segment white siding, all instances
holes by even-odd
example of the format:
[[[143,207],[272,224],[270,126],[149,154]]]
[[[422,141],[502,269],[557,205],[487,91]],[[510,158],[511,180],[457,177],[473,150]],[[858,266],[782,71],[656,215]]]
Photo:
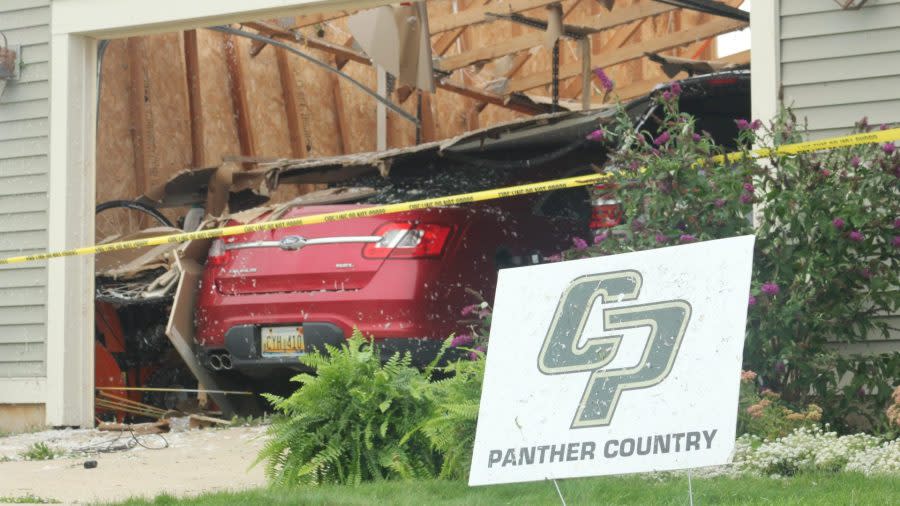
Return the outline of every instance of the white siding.
[[[6,36],[11,46],[20,46],[21,78],[8,83],[0,99],[0,258],[45,249],[47,244],[49,97],[49,0],[1,0],[0,5],[0,29]],[[44,377],[46,373],[46,264],[41,263],[0,266],[0,378]]]
[[[808,120],[811,138],[820,138],[848,133],[855,122],[866,115],[870,124],[900,123],[900,0],[870,0],[859,10],[841,10],[835,2],[820,0],[780,0],[780,73],[784,105],[792,107],[798,118]]]

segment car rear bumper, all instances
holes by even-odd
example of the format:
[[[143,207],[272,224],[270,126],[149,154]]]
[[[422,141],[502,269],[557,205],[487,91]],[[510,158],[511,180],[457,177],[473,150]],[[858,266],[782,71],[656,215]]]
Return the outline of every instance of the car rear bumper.
[[[230,355],[233,370],[253,375],[263,373],[275,369],[287,369],[302,370],[306,369],[299,361],[299,357],[295,355],[279,357],[263,357],[261,353],[261,330],[264,325],[239,325],[231,328],[226,332],[224,342],[224,352]],[[426,366],[437,356],[443,343],[441,340],[416,338],[388,338],[375,341],[380,351],[382,361],[386,361],[396,353],[410,353],[413,365],[420,367]],[[329,323],[307,322],[302,324],[304,340],[308,352],[316,351],[322,353],[327,352],[326,345],[338,347],[346,341],[346,336],[339,326]],[[208,349],[209,354],[223,353],[221,349]],[[450,354],[456,357],[456,351]]]

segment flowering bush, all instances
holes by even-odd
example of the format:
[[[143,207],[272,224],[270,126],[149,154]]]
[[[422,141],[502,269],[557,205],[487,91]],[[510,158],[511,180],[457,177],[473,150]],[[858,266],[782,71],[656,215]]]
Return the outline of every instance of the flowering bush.
[[[869,357],[840,355],[834,345],[861,341],[869,335],[889,333],[887,320],[877,316],[896,312],[900,303],[897,281],[900,235],[900,158],[891,144],[862,146],[789,156],[772,154],[759,163],[749,152],[754,145],[769,147],[801,141],[800,128],[788,112],[767,127],[760,121],[737,121],[739,154],[719,163],[710,157],[724,154],[707,133],[696,131],[693,118],[678,111],[677,97],[681,90],[674,85],[658,98],[662,118],[657,132],[636,131],[625,113],[601,138],[617,149],[610,157],[614,184],[625,211],[625,223],[562,254],[568,259],[619,253],[746,234],[757,235],[744,364],[759,373],[760,384],[780,393],[789,404],[804,405],[813,402],[823,407],[828,421],[841,430],[888,430],[884,411],[900,366],[900,353]]]
[[[790,476],[802,472],[817,472],[857,471],[869,474],[896,473],[900,471],[900,441],[882,442],[879,438],[865,434],[839,436],[836,432],[826,432],[819,428],[801,427],[786,436],[772,441],[762,441],[757,436],[744,435],[737,440],[732,471],[736,474],[749,473],[768,475]]]
[[[768,389],[760,391],[756,382],[757,376],[753,371],[742,371],[738,417],[738,433],[756,436],[771,440],[785,436],[797,428],[804,427],[810,428],[817,427],[822,417],[822,409],[814,403],[799,411],[795,411],[786,406],[778,394]]]

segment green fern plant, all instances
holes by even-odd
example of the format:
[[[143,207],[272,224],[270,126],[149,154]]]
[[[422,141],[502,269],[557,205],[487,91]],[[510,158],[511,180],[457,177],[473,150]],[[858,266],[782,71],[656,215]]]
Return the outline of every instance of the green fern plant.
[[[465,479],[468,475],[473,447],[485,366],[484,353],[477,351],[478,360],[461,360],[447,365],[444,369],[450,376],[446,379],[432,383],[429,393],[432,399],[434,407],[431,416],[420,426],[420,431],[425,434],[434,449],[444,456],[439,476],[448,479]]]
[[[300,358],[301,362],[315,371],[315,375],[303,373],[292,378],[301,386],[287,398],[269,394],[265,396],[279,414],[268,430],[270,438],[259,454],[256,463],[264,461],[267,476],[274,485],[321,484],[325,483],[354,484],[373,480],[427,478],[434,477],[440,465],[440,458],[424,435],[415,431],[433,411],[432,397],[428,395],[430,368],[422,372],[411,366],[410,355],[395,355],[382,365],[379,356],[379,349],[356,331],[342,347],[327,346],[327,354],[311,353]]]

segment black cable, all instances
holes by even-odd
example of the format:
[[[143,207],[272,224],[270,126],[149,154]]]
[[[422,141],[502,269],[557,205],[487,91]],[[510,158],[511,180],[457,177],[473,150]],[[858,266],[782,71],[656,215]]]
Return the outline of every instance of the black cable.
[[[120,451],[126,451],[139,446],[149,450],[161,450],[169,447],[169,443],[162,434],[149,434],[141,436],[156,436],[163,441],[163,446],[149,446],[142,441],[140,436],[136,435],[133,431],[133,429],[129,427],[128,431],[131,438],[117,445],[115,443],[123,439],[124,431],[119,431],[118,435],[114,438],[91,444],[72,450],[73,452],[89,454],[94,453],[112,453]]]
[[[655,1],[682,8],[696,11],[741,21],[749,22],[749,13],[713,0],[655,0]]]
[[[552,89],[552,112],[554,113],[558,111],[559,107],[559,76],[560,54],[560,41],[558,38],[553,45],[552,56],[552,81],[551,85]]]

